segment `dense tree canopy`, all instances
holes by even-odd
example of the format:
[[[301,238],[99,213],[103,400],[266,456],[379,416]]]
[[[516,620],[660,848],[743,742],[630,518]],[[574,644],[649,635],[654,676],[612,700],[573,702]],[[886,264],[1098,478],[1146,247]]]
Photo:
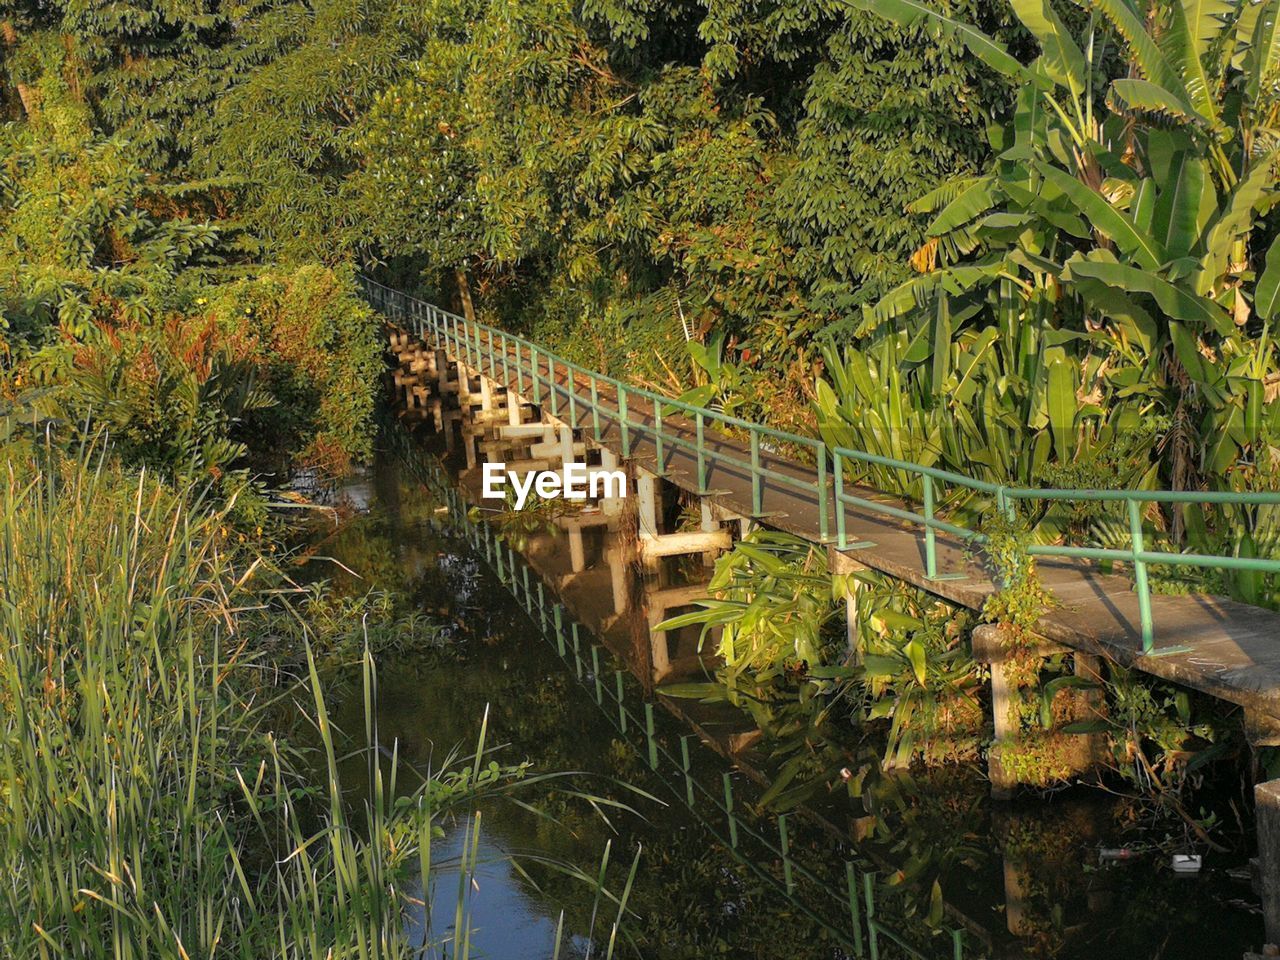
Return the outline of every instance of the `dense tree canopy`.
[[[8,356],[47,370],[58,339],[85,339],[89,323],[191,312],[178,291],[251,274],[353,263],[523,330],[597,367],[680,393],[695,384],[734,410],[814,432],[810,401],[816,372],[819,427],[835,439],[1024,482],[1267,483],[1278,406],[1266,253],[1275,232],[1276,0],[1151,5],[1137,0],[962,0],[942,8],[907,0],[733,2],[490,0],[273,0],[233,5],[3,2],[0,22],[5,53],[3,193]]]

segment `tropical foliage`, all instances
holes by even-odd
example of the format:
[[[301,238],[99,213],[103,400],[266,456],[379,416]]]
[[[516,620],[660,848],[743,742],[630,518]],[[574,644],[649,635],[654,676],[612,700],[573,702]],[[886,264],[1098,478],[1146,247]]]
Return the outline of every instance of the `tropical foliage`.
[[[818,404],[824,434],[845,443],[1025,484],[1257,489],[1273,471],[1280,377],[1272,332],[1280,273],[1274,209],[1280,198],[1277,85],[1280,81],[1275,2],[1166,3],[1144,10],[1124,0],[1077,5],[1012,1],[1010,10],[1039,44],[1039,56],[1026,65],[996,39],[922,4],[867,0],[859,4],[901,25],[928,24],[959,41],[1020,89],[1010,122],[992,130],[993,160],[980,175],[951,178],[914,202],[913,209],[933,214],[926,241],[912,258],[917,274],[865,311],[857,343],[832,360],[832,386],[819,385]],[[1269,513],[1210,517],[1197,508],[1153,519],[1178,542],[1245,553],[1273,548]],[[1047,533],[1060,534],[1072,519],[1055,513]]]

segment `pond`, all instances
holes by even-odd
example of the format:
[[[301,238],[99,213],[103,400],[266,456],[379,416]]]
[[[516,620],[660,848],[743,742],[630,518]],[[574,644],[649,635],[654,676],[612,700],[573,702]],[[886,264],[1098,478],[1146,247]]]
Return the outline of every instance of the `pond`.
[[[649,628],[696,596],[709,571],[697,559],[666,563],[645,577],[623,561],[616,529],[608,523],[549,517],[507,531],[503,547],[524,556],[518,575],[507,560],[502,577],[533,590],[540,579],[582,627],[578,656],[561,657],[530,603],[517,600],[485,557],[503,554],[478,542],[424,477],[421,460],[439,455],[454,486],[475,485],[478,449],[435,449],[438,437],[406,444],[401,436],[370,471],[341,491],[348,517],[313,545],[337,590],[387,590],[398,606],[443,624],[440,643],[385,656],[379,664],[377,716],[382,744],[393,744],[402,762],[420,771],[438,768],[451,753],[470,754],[487,716],[486,743],[501,763],[529,762],[537,772],[574,772],[510,801],[482,805],[478,819],[454,822],[433,853],[440,870],[429,904],[413,918],[429,956],[460,956],[466,939],[471,956],[518,959],[605,955],[618,908],[594,883],[606,855],[605,888],[619,895],[637,862],[614,956],[840,958],[871,950],[865,935],[855,944],[851,931],[873,906],[883,927],[876,949],[882,957],[906,955],[893,933],[923,956],[953,956],[953,930],[962,930],[963,956],[1238,958],[1261,937],[1261,918],[1239,861],[1211,859],[1197,876],[1181,875],[1147,845],[1166,838],[1135,832],[1130,805],[1093,788],[996,804],[978,764],[950,764],[899,776],[890,842],[847,843],[867,815],[836,793],[788,816],[783,843],[795,872],[778,858],[778,820],[753,805],[776,767],[744,716],[688,701],[658,701],[650,750],[662,750],[659,774],[651,770],[640,706],[656,685],[704,673],[695,629],[661,636]],[[895,881],[921,851],[946,851],[939,883],[949,909],[938,933],[925,924],[929,893]],[[360,738],[362,701],[356,694],[337,713],[338,724]],[[625,676],[632,729],[624,735],[609,712]],[[722,784],[733,789],[739,846],[731,852]],[[478,863],[463,876],[459,866],[467,836],[479,835]],[[857,863],[857,903],[849,904],[844,863]],[[347,774],[358,791],[365,763],[352,757]],[[679,771],[681,749],[690,750],[687,782]],[[459,896],[465,904],[463,931],[455,931]],[[875,895],[868,901],[863,876],[875,875]],[[600,671],[586,650],[599,641]],[[454,441],[483,442],[483,432]]]

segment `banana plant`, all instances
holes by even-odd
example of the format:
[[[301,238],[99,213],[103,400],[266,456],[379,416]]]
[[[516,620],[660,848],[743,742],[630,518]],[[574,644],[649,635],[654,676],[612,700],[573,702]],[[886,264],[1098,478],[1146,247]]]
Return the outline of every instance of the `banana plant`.
[[[1054,459],[1061,464],[1078,456],[1079,415],[1092,406],[1103,419],[1118,406],[1190,420],[1196,443],[1167,443],[1162,480],[1181,487],[1202,481],[1220,484],[1231,467],[1255,452],[1263,423],[1280,423],[1280,406],[1266,386],[1279,379],[1269,326],[1277,310],[1280,252],[1270,239],[1266,216],[1280,201],[1280,97],[1280,0],[1183,0],[1147,6],[1128,0],[1074,0],[1088,25],[1082,37],[1074,36],[1051,0],[1010,0],[1009,7],[1039,44],[1040,55],[1025,65],[996,40],[915,0],[853,0],[855,5],[905,25],[921,24],[958,38],[974,54],[1019,85],[1017,105],[1007,127],[993,129],[994,161],[985,173],[945,184],[915,204],[916,211],[934,213],[928,241],[912,262],[920,273],[868,311],[868,324],[923,331],[931,342],[931,374],[945,366],[945,336],[936,317],[961,318],[969,329],[992,330],[1011,351],[1006,359],[1028,384],[1024,411],[1029,438],[1039,417],[1049,428]]]

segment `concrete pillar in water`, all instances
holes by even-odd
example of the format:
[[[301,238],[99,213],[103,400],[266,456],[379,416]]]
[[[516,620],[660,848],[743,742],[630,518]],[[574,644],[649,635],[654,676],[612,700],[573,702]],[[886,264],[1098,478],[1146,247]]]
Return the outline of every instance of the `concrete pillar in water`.
[[[665,617],[665,611],[662,607],[651,604],[648,613],[648,622],[650,641],[651,672],[654,683],[660,683],[671,673],[670,646],[669,639],[666,631],[657,631],[656,627]]]
[[[701,530],[705,533],[721,533],[721,526],[714,517],[710,501],[705,498],[700,498],[701,516]],[[705,566],[714,566],[720,551],[716,550],[709,550],[703,553],[703,562]]]
[[[993,723],[994,730],[993,747],[1012,742],[1018,732],[1014,727],[1012,713],[1014,691],[1006,661],[1007,651],[1001,639],[999,625],[983,624],[974,629],[972,635],[973,659],[990,667]],[[993,749],[988,761],[988,773],[993,798],[1010,799],[1017,781],[1005,771]]]
[[[606,554],[606,561],[610,571],[615,614],[623,614],[629,609],[630,601],[627,571],[627,563],[622,551],[615,546],[610,548]]]
[[[623,504],[623,499],[618,497],[601,498],[600,507],[602,512],[607,516],[614,517],[622,512]],[[620,461],[613,451],[605,447],[600,447],[601,468],[610,471],[617,471],[620,466]]]
[[[990,666],[994,736],[993,750],[988,759],[988,773],[994,799],[1008,799],[1019,781],[999,763],[999,748],[1016,746],[1021,732],[1014,711],[1018,691],[1010,661],[1010,652],[1003,641],[1000,625],[985,624],[974,628],[971,640],[974,659]],[[1038,660],[1066,652],[1072,653],[1076,675],[1100,682],[1101,660],[1094,655],[1073,650],[1040,638],[1033,638],[1030,655]],[[1067,762],[1076,773],[1092,769],[1101,757],[1104,746],[1101,734],[1072,734]],[[1063,695],[1077,697],[1075,719],[1101,715],[1105,709],[1102,690],[1085,693],[1069,692]]]
[[[1255,785],[1255,797],[1260,888],[1267,944],[1280,944],[1280,780],[1273,780]]]
[[[570,563],[572,572],[577,573],[585,570],[585,555],[583,531],[579,525],[571,525],[568,530],[568,539],[570,550]]]
[[[657,502],[657,489],[654,475],[638,468],[635,472],[636,480],[636,497],[639,527],[638,534],[641,539],[655,539],[659,536]]]
[[[562,425],[559,430],[560,448],[559,457],[562,464],[572,462],[574,455],[574,437],[572,428],[566,425]]]

